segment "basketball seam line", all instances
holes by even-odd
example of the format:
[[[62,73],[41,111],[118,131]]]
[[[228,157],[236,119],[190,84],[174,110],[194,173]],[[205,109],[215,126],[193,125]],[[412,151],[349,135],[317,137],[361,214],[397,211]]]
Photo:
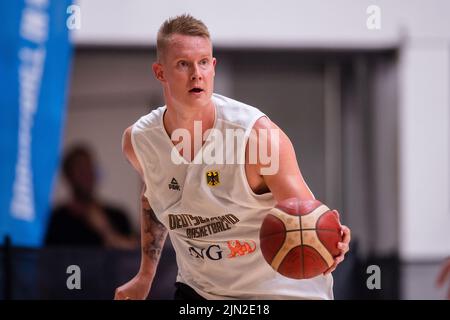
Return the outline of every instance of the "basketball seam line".
[[[317,237],[320,242],[327,250],[328,251],[329,251],[327,247],[320,237]],[[323,215],[319,217],[316,221],[315,227],[316,225],[316,228],[320,220],[323,216]],[[334,261],[334,257],[331,253],[330,251],[330,254],[332,257]],[[324,230],[328,230],[330,229],[326,229]],[[335,229],[334,231],[336,231]]]
[[[264,235],[264,237],[268,237],[277,234],[287,232],[291,232],[308,231],[314,231],[312,230],[318,231],[333,232],[337,232],[337,230],[331,229],[321,229],[307,228],[305,229],[296,229],[281,231],[274,232],[272,233],[268,233]]]
[[[332,229],[324,229],[310,228],[306,228],[302,229],[302,228],[300,229],[296,229],[286,230],[286,232],[297,231],[313,231],[311,230],[320,231],[337,232],[338,232],[338,230]]]
[[[302,278],[304,278],[304,254],[303,237],[303,232],[300,232],[301,242],[300,241],[302,256]],[[301,215],[299,215],[299,222],[300,230],[297,231],[302,231],[302,222]],[[289,232],[288,230],[287,232]]]

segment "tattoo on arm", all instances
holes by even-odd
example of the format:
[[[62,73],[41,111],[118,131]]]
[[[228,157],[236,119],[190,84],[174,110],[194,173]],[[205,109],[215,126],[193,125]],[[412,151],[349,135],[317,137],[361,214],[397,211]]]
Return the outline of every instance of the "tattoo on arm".
[[[143,208],[144,220],[144,232],[148,238],[148,242],[143,246],[142,250],[153,262],[157,262],[162,249],[165,237],[167,231],[163,224],[159,221],[151,208]]]

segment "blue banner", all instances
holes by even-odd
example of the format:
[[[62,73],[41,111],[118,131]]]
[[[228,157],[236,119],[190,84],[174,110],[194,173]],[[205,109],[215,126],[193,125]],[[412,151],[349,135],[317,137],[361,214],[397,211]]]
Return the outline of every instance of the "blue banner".
[[[9,236],[13,246],[37,247],[42,245],[50,209],[50,201],[54,179],[59,160],[62,129],[65,116],[66,95],[71,54],[71,45],[69,39],[69,32],[66,22],[68,18],[67,8],[71,5],[71,0],[15,0],[13,1],[0,1],[0,19],[2,23],[0,30],[0,177],[0,244],[4,241],[5,236]]]

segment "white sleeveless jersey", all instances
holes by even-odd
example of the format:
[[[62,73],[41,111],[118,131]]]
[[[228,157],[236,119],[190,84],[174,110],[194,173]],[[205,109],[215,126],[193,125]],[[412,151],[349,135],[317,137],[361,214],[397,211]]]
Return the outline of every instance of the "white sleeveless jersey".
[[[144,172],[144,177],[147,188],[145,195],[157,217],[169,231],[169,235],[176,253],[178,268],[177,280],[191,286],[198,294],[208,299],[333,299],[332,287],[333,280],[331,275],[317,277],[305,280],[295,280],[284,277],[272,269],[265,261],[259,247],[259,230],[265,215],[274,207],[275,202],[271,193],[260,195],[254,194],[247,181],[244,164],[235,158],[234,164],[224,161],[216,164],[199,159],[211,146],[214,134],[210,135],[192,162],[179,164],[181,157],[177,151],[172,155],[173,144],[163,125],[164,105],[139,119],[132,127],[132,142],[134,150]],[[229,156],[233,153],[245,152],[246,142],[254,123],[264,114],[257,109],[226,97],[214,94],[212,100],[215,106],[215,132],[223,133],[224,141],[227,129],[239,130],[245,134],[243,138],[236,141],[234,150],[225,150],[227,145],[223,143],[223,154]]]

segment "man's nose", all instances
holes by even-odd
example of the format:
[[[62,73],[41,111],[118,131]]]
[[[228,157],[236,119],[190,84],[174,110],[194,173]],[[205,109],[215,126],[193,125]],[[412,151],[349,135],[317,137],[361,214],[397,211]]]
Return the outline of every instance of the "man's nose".
[[[193,67],[191,78],[191,80],[202,80],[202,76],[198,65],[194,64]]]

